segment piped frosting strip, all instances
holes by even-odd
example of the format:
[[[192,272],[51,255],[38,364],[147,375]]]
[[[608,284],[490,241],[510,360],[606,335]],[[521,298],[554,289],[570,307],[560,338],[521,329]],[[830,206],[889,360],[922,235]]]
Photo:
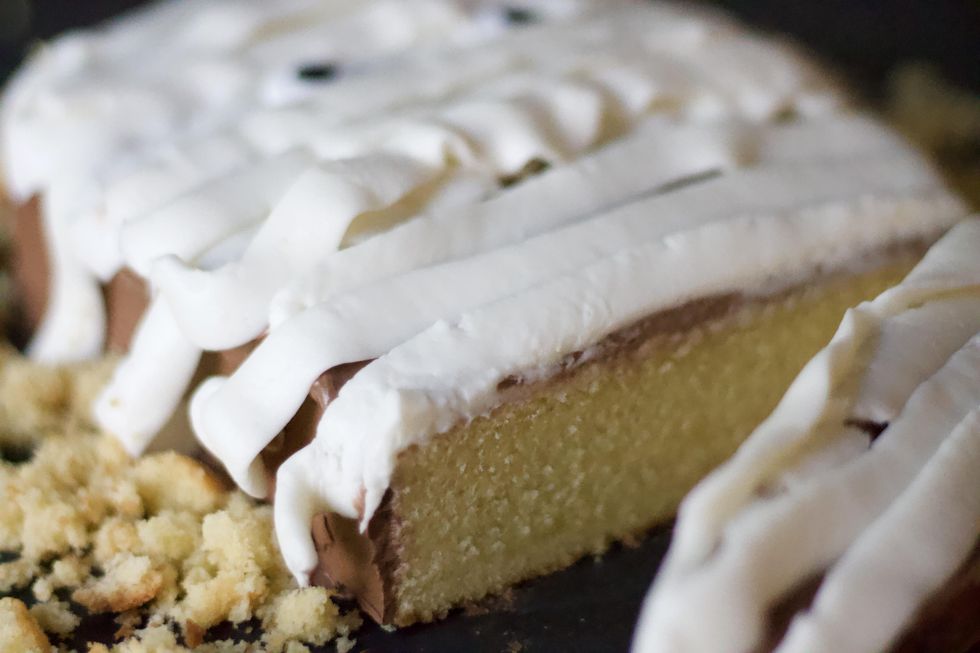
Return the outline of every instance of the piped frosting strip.
[[[812,575],[830,569],[810,611],[797,618],[780,651],[859,651],[884,649],[899,633],[914,609],[959,566],[980,535],[975,473],[976,410],[980,403],[980,322],[980,272],[974,252],[980,244],[980,221],[969,219],[940,241],[902,284],[850,312],[833,342],[805,368],[772,416],[745,443],[734,458],[695,488],[682,506],[672,550],[646,602],[634,643],[635,651],[699,651],[730,647],[746,651],[759,643],[770,605]],[[869,405],[893,407],[878,414],[886,428],[870,447],[858,446],[800,475],[808,457],[813,460],[843,441],[861,439],[858,431],[847,425],[856,409]],[[922,350],[894,348],[914,333],[945,330],[951,315],[960,318],[951,335]],[[874,382],[886,373],[905,377],[887,388],[890,404],[883,404]],[[919,576],[895,569],[914,548]],[[848,623],[868,612],[870,628],[844,628],[840,619],[846,610]],[[930,534],[916,538],[914,526],[930,524]],[[944,497],[940,511],[925,497]],[[856,613],[848,608],[858,600],[864,608]],[[893,360],[895,355],[916,359],[913,363]],[[701,627],[707,618],[714,627]]]
[[[138,215],[107,216],[106,191],[117,177],[139,174],[145,162],[166,159],[174,141],[194,143],[218,130],[219,141],[245,113],[274,101],[259,91],[266,79],[298,73],[296,67],[311,60],[338,57],[353,68],[426,43],[444,48],[454,40],[475,45],[506,30],[506,24],[492,25],[479,16],[501,9],[492,3],[470,7],[476,14],[449,0],[424,0],[407,13],[402,3],[382,0],[366,3],[290,1],[274,5],[252,1],[231,4],[214,0],[186,13],[181,2],[162,2],[99,29],[63,37],[41,51],[15,78],[3,96],[2,145],[7,192],[22,201],[32,193],[58,195],[59,215],[50,215],[51,202],[42,202],[42,217],[50,231],[64,232],[65,246],[53,248],[52,297],[93,297],[92,301],[53,301],[43,319],[40,342],[31,349],[50,361],[88,358],[97,353],[105,321],[86,317],[101,309],[96,292],[81,292],[82,285],[92,288],[118,268],[122,226]],[[207,179],[266,156],[249,145],[190,147],[193,156],[208,150],[201,165],[177,165],[177,176],[143,176],[140,191],[157,205],[195,186],[195,179]],[[589,13],[588,3],[545,2],[534,10],[544,23]],[[78,323],[84,321],[92,334],[80,337]],[[220,24],[221,38],[206,36]],[[198,220],[207,222],[209,214],[197,213]]]
[[[496,192],[496,181],[540,160],[559,167],[632,130],[651,115],[662,115],[681,128],[673,141],[666,126],[645,144],[655,150],[650,170],[629,171],[608,201],[628,201],[631,183],[665,181],[711,169],[744,165],[746,153],[727,140],[742,138],[733,127],[683,131],[685,122],[768,121],[785,111],[808,118],[835,110],[841,95],[809,63],[775,41],[746,33],[721,14],[660,5],[590,3],[562,0],[534,3],[532,25],[511,30],[505,4],[422,0],[408,13],[402,3],[291,0],[274,6],[252,0],[231,5],[214,0],[186,13],[179,2],[161,3],[101,29],[58,40],[20,73],[5,96],[2,139],[8,186],[17,197],[41,191],[44,225],[53,235],[53,298],[31,351],[48,362],[95,356],[106,328],[98,285],[126,266],[151,281],[156,297],[152,317],[141,321],[134,348],[100,399],[95,415],[135,453],[145,447],[179,401],[191,361],[203,350],[236,346],[260,335],[269,324],[270,300],[287,312],[315,298],[305,288],[285,290],[301,279],[333,279],[317,262],[429,207],[445,217]],[[453,247],[403,268],[333,283],[334,292],[454,256]],[[147,371],[156,361],[172,359],[187,363],[161,373],[164,401]],[[540,225],[477,245],[474,253],[545,230]],[[888,134],[858,130],[884,147]],[[58,142],[58,159],[45,158]],[[220,24],[221,38],[207,37]],[[687,144],[697,159],[683,154]]]
[[[305,579],[316,562],[311,540],[305,532],[313,515],[300,512],[301,505],[360,519],[364,528],[385,492],[399,451],[491,409],[498,400],[498,383],[507,376],[543,375],[565,355],[585,349],[607,334],[653,312],[700,297],[729,292],[763,292],[779,278],[778,288],[821,270],[845,265],[860,251],[873,250],[881,235],[890,232],[894,243],[924,227],[921,204],[907,212],[883,210],[878,205],[858,217],[853,208],[836,207],[815,217],[804,212],[795,215],[738,217],[663,236],[610,256],[581,269],[462,314],[456,319],[440,321],[368,365],[349,381],[323,414],[315,440],[281,466],[277,475],[277,525],[284,556],[299,580]],[[680,276],[669,272],[682,265],[700,273]],[[290,498],[278,499],[282,483],[290,484]],[[658,279],[657,284],[635,284],[637,278]],[[753,247],[731,248],[731,242],[751,242]],[[309,496],[296,503],[294,494],[302,492]]]
[[[857,540],[827,575],[812,607],[793,622],[783,644],[777,649],[779,653],[830,652],[845,653],[881,650],[891,643],[927,597],[937,590],[963,563],[976,545],[980,531],[980,485],[977,481],[977,472],[980,468],[980,411],[979,407],[969,413],[944,440],[910,485],[893,503]]]
[[[229,380],[212,379],[193,401],[193,424],[204,445],[224,463],[234,479],[248,491],[262,497],[266,490],[258,455],[295,414],[316,377],[336,365],[375,358],[439,320],[453,320],[466,311],[525,290],[644,241],[661,239],[712,223],[766,215],[785,216],[787,221],[832,219],[842,211],[871,224],[890,213],[895,225],[912,219],[904,228],[929,230],[960,213],[959,203],[947,196],[938,180],[921,167],[920,159],[900,148],[879,149],[872,138],[866,159],[851,149],[851,140],[840,153],[828,141],[814,138],[813,157],[796,163],[765,157],[757,168],[738,171],[665,194],[639,198],[620,207],[577,220],[578,212],[603,203],[604,199],[569,190],[575,202],[531,203],[535,210],[523,221],[515,220],[508,197],[552,197],[556,181],[568,178],[578,187],[591,187],[575,168],[559,169],[475,208],[473,215],[456,217],[447,232],[428,232],[417,250],[405,246],[401,262],[386,263],[390,267],[444,251],[452,260],[485,243],[500,242],[516,227],[518,236],[535,229],[535,224],[559,226],[563,220],[571,224],[513,244],[437,265],[424,267],[340,293],[299,313],[275,328]],[[778,144],[785,136],[804,143],[807,129],[775,127],[758,131],[760,140]],[[876,200],[863,207],[853,199],[861,193]],[[604,167],[584,166],[605,181]],[[826,134],[823,124],[811,125],[812,134]],[[398,228],[374,242],[396,236]],[[382,266],[391,257],[376,259]],[[772,156],[781,156],[777,145]]]
[[[909,151],[902,141],[863,115],[817,119],[797,125],[761,126],[738,122],[702,125],[683,125],[656,119],[643,124],[632,134],[570,164],[547,172],[497,197],[462,210],[429,212],[359,245],[327,257],[313,269],[283,288],[272,301],[270,321],[273,326],[300,310],[330,299],[333,295],[417,268],[463,257],[550,231],[570,222],[653,193],[670,184],[737,167],[863,157],[889,152],[900,156]]]

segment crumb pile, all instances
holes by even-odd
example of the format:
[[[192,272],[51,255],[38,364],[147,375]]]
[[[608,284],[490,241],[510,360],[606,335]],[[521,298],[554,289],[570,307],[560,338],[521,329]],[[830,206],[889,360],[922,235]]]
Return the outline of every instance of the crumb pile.
[[[256,644],[231,641],[205,642],[207,629],[223,622],[261,624],[262,650],[297,652],[340,636],[339,650],[350,647],[347,635],[361,622],[357,614],[342,615],[330,592],[322,588],[298,589],[283,564],[273,535],[271,509],[225,487],[222,481],[198,461],[170,451],[131,460],[115,440],[94,430],[85,409],[112,366],[112,360],[72,367],[48,368],[32,364],[6,347],[0,353],[0,550],[5,551],[0,573],[0,647],[4,651],[44,651],[70,648],[68,641],[86,614],[115,613],[118,626],[115,645],[91,644],[91,652],[182,651],[186,650],[245,651]]]

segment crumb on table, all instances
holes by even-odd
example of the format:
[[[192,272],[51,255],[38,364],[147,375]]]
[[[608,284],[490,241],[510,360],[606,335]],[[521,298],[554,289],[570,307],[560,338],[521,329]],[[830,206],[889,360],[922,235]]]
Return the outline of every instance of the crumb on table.
[[[222,622],[241,623],[259,619],[262,651],[305,651],[302,642],[320,645],[339,635],[344,637],[339,646],[350,646],[347,636],[361,624],[357,613],[341,614],[331,591],[321,588],[298,588],[283,562],[274,536],[271,508],[227,487],[226,483],[198,461],[174,452],[154,453],[132,461],[114,439],[93,427],[88,411],[94,393],[112,369],[113,360],[65,367],[45,367],[28,362],[7,346],[0,348],[0,448],[27,452],[15,461],[0,460],[0,548],[9,558],[0,565],[0,593],[28,592],[30,606],[11,597],[0,601],[0,651],[48,650],[73,632],[80,622],[67,598],[90,613],[117,613],[118,639],[111,647],[93,643],[93,652],[140,653],[180,651],[246,651],[255,642],[203,642],[207,629]]]

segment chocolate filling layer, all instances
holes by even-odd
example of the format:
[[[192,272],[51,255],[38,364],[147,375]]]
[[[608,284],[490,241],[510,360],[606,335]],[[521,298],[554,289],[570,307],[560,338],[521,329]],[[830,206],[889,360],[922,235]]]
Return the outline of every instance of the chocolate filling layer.
[[[13,239],[13,249],[12,256],[14,280],[18,290],[17,300],[21,319],[29,333],[34,332],[41,320],[47,307],[50,278],[50,262],[48,258],[48,248],[40,215],[40,199],[36,196],[29,201],[19,206],[11,206],[10,215],[13,223],[9,224]]]
[[[893,653],[963,653],[976,650],[980,643],[980,619],[977,614],[980,603],[980,541],[978,541],[971,555],[945,585],[922,605],[890,648]],[[788,629],[793,617],[810,606],[815,598],[823,579],[822,572],[800,583],[770,609],[764,642],[755,649],[755,653],[768,653],[776,648]]]
[[[123,268],[108,283],[103,285],[103,295],[107,313],[110,317],[107,321],[106,346],[107,351],[121,354],[128,351],[135,331],[150,302],[148,289],[144,281],[132,271]]]
[[[360,533],[357,521],[334,514],[319,514],[313,520],[312,533],[320,562],[311,577],[311,583],[339,590],[342,595],[356,599],[360,608],[378,623],[390,623],[395,615],[393,577],[398,564],[397,517],[392,509],[392,491],[389,490],[368,526],[367,533]]]
[[[17,299],[20,318],[28,332],[36,330],[46,310],[49,298],[51,279],[51,263],[48,253],[48,244],[41,215],[39,198],[35,196],[28,202],[13,209],[11,229],[13,237],[13,275],[18,292]],[[133,333],[149,302],[149,297],[146,286],[142,279],[129,270],[123,270],[102,287],[108,317],[107,324],[106,349],[111,352],[122,353],[128,351]]]

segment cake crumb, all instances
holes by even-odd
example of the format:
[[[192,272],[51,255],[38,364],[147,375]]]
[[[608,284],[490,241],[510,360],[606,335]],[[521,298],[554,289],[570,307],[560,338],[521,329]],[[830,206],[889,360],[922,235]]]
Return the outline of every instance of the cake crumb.
[[[88,576],[91,568],[76,555],[70,554],[63,558],[55,560],[52,564],[50,573],[43,575],[36,579],[31,587],[32,592],[35,598],[40,601],[50,601],[54,596],[55,591],[63,588],[80,586]]]
[[[101,653],[150,653],[195,650],[217,653],[300,650],[293,642],[320,645],[338,635],[348,635],[362,624],[358,613],[341,614],[327,589],[299,590],[280,555],[274,534],[271,509],[230,488],[204,464],[176,452],[154,453],[133,461],[113,438],[95,429],[87,406],[113,367],[110,361],[60,367],[37,366],[0,343],[0,448],[29,451],[21,460],[0,463],[0,548],[15,557],[0,564],[0,591],[9,592],[29,587],[38,603],[28,612],[22,603],[4,604],[7,612],[23,608],[19,622],[60,637],[78,628],[78,619],[64,599],[64,592],[91,613],[116,612],[116,643],[92,643],[89,650]],[[261,643],[230,640],[203,642],[207,629],[222,622],[244,623],[260,619],[267,630]]]
[[[112,653],[184,653],[190,650],[180,645],[174,632],[165,625],[150,625],[138,631],[136,636],[114,646],[110,649]]]
[[[135,463],[134,475],[140,495],[145,503],[150,514],[156,514],[166,509],[189,512],[193,514],[202,515],[218,509],[227,497],[225,489],[220,481],[207,469],[195,461],[183,455],[171,451],[141,458]]]
[[[337,653],[348,653],[356,646],[356,640],[348,637],[347,635],[341,635],[335,642]]]
[[[332,600],[334,592],[321,587],[309,587],[289,591],[280,595],[264,613],[263,624],[265,628],[264,640],[269,644],[270,648],[280,648],[284,642],[299,640],[317,645],[322,645],[335,636],[338,626],[339,610]]]
[[[0,564],[0,592],[7,593],[30,584],[32,579],[40,572],[40,568],[37,563],[23,558],[19,558],[15,560]]]
[[[117,640],[125,639],[133,635],[137,628],[142,622],[142,617],[138,610],[134,609],[119,613],[113,621],[119,626],[113,636]]]
[[[112,612],[121,612],[141,606],[155,597],[163,584],[163,578],[159,571],[153,568],[152,563],[148,557],[124,553],[118,555],[110,561],[102,577],[93,579],[73,592],[72,599],[93,613]]]
[[[45,653],[51,649],[50,643],[43,631],[24,603],[16,599],[7,597],[0,599],[0,649],[7,653]]]
[[[30,608],[29,612],[45,633],[63,636],[70,634],[79,624],[82,619],[72,612],[68,603],[60,601],[49,601],[36,604]]]

